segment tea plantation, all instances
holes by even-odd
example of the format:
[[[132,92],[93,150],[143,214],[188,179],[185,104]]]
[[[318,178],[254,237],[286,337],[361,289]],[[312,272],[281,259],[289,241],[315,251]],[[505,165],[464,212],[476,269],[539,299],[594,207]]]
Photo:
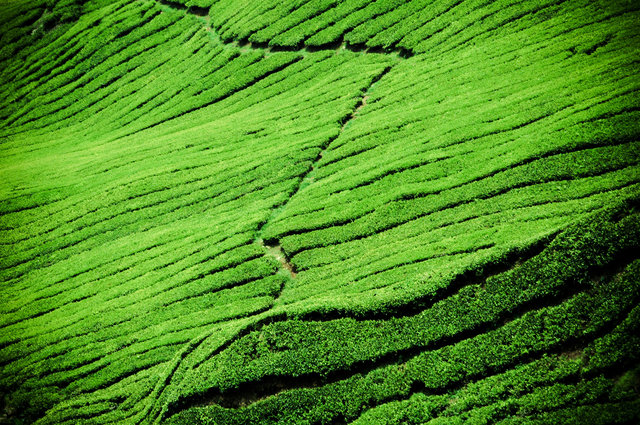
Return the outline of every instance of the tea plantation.
[[[640,1],[627,0],[0,0],[0,424],[407,425],[640,424]]]

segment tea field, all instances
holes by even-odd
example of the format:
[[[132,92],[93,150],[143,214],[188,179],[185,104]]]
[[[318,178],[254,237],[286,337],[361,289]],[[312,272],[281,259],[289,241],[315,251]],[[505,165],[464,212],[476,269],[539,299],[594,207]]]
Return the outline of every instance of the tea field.
[[[273,425],[635,424],[640,422],[640,3],[633,0],[46,0],[0,0],[0,424]]]

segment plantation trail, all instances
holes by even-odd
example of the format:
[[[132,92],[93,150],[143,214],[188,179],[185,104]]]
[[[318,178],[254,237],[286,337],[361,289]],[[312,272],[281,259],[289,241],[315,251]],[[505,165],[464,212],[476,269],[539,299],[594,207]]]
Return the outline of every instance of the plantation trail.
[[[368,94],[372,86],[386,75],[392,68],[392,66],[388,66],[372,79],[368,86],[350,114],[344,118],[338,134],[323,146],[316,157],[311,164],[306,173],[299,178],[299,182],[288,199],[292,200],[304,185],[313,181],[313,174],[316,169],[318,161],[322,158],[323,154],[330,146],[333,141],[340,137],[349,123],[356,118],[361,110],[366,104],[368,98]],[[282,248],[278,240],[272,240],[264,239],[260,236],[254,241],[264,247],[267,255],[274,258],[279,261],[282,270],[288,273],[290,279],[295,279],[297,275],[296,268]],[[273,210],[270,218],[263,224],[258,231],[259,235],[265,226],[278,217],[278,212],[285,208],[288,201]],[[276,296],[274,302],[278,299],[283,287]]]
[[[366,105],[369,92],[372,86],[386,75],[394,66],[387,66],[378,74],[371,81],[361,97],[356,104],[352,112],[342,120],[342,124],[337,135],[326,143],[321,149],[317,156],[313,161],[305,174],[299,180],[298,184],[289,198],[289,200],[293,198],[304,185],[313,181],[313,174],[316,169],[318,161],[323,157],[323,153],[327,150],[333,141],[340,137],[349,123],[356,118],[362,108]],[[295,266],[288,257],[277,240],[265,240],[260,238],[255,241],[261,244],[266,248],[269,255],[277,259],[285,270],[289,272],[291,278],[296,278]],[[269,219],[260,227],[259,232],[268,224],[278,216],[277,212],[273,211]],[[278,206],[277,210],[280,211],[286,207],[287,203]]]
[[[344,50],[355,52],[396,55],[400,58],[405,59],[413,56],[415,53],[407,49],[398,47],[385,49],[376,47],[370,47],[364,44],[355,44],[349,43],[343,40],[324,45],[312,46],[305,46],[301,44],[291,46],[271,45],[267,43],[258,43],[243,39],[229,40],[224,40],[217,34],[216,29],[211,26],[207,8],[194,6],[186,6],[182,4],[168,0],[155,0],[160,4],[170,9],[192,15],[205,21],[205,29],[210,32],[223,43],[240,47],[246,47],[252,49],[261,49],[267,52],[313,52],[333,50],[337,52]]]
[[[296,274],[294,265],[290,262],[284,253],[281,246],[279,244],[273,245],[264,243],[264,241],[261,241],[267,252],[271,256],[278,260],[281,264],[282,268],[289,272],[292,279],[296,279]]]
[[[161,421],[177,412],[197,405],[218,404],[225,406],[245,406],[287,390],[294,388],[313,388],[326,384],[326,379],[320,379],[313,377],[305,377],[288,379],[280,377],[264,380],[259,383],[252,383],[249,390],[243,386],[240,392],[233,391],[228,393],[183,398],[159,411],[153,412],[151,416],[157,421]],[[305,173],[299,178],[299,182],[290,195],[289,200],[293,198],[304,184],[312,181],[316,165],[330,145],[341,135],[348,124],[357,117],[359,113],[366,104],[372,86],[390,72],[393,66],[387,66],[381,72],[374,76],[349,114],[341,120],[342,124],[337,135],[331,139],[324,145]],[[274,301],[270,308],[257,312],[247,317],[255,320],[240,329],[235,335],[228,339],[205,359],[199,362],[196,367],[225,350],[234,342],[269,323],[286,319],[286,315],[272,312],[284,289],[284,283],[274,296]],[[262,238],[261,233],[264,227],[278,216],[278,212],[287,206],[288,201],[273,210],[268,220],[258,228],[258,236],[254,241],[265,249],[265,256],[272,257],[280,263],[281,270],[292,280],[297,278],[296,268],[282,248],[278,240],[266,240]],[[167,376],[159,381],[169,385],[180,368],[181,363],[193,352],[205,342],[210,335],[204,335],[193,341],[181,354],[178,360],[168,372]],[[412,314],[416,309],[406,305],[402,314]],[[331,320],[336,318],[332,315],[323,313],[319,319],[324,320]],[[342,371],[331,376],[335,380],[344,379]],[[313,314],[306,319],[316,319]],[[389,362],[390,358],[385,358],[382,362]],[[160,388],[161,394],[165,390]],[[487,274],[482,277],[487,279]],[[380,366],[378,362],[374,364]]]

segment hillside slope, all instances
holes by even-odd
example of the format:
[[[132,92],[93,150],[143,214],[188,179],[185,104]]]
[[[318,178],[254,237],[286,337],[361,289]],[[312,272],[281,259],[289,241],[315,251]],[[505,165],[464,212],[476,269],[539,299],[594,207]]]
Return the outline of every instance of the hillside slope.
[[[639,375],[640,277],[640,4],[634,1],[336,0],[261,1],[213,0],[30,0],[0,2],[0,297],[0,422],[49,424],[104,423],[153,424],[413,424],[502,423],[507,424],[634,423],[640,419]]]

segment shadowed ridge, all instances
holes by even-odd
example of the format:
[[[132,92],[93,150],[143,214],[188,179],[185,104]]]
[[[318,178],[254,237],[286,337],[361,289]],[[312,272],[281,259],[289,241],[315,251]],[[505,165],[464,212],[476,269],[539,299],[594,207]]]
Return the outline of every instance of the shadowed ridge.
[[[337,41],[321,45],[316,45],[308,46],[303,43],[292,45],[272,45],[268,43],[252,42],[246,39],[225,40],[217,35],[216,30],[210,24],[209,13],[209,9],[203,7],[191,6],[188,7],[180,3],[167,0],[155,0],[160,4],[176,11],[180,11],[206,20],[205,28],[218,36],[223,43],[235,45],[239,47],[247,47],[253,49],[264,49],[271,52],[300,52],[338,51],[343,49],[354,52],[377,54],[385,54],[394,55],[400,58],[405,59],[413,56],[414,52],[408,49],[401,47],[386,48],[380,47],[370,47],[363,43],[349,43],[342,39]]]

